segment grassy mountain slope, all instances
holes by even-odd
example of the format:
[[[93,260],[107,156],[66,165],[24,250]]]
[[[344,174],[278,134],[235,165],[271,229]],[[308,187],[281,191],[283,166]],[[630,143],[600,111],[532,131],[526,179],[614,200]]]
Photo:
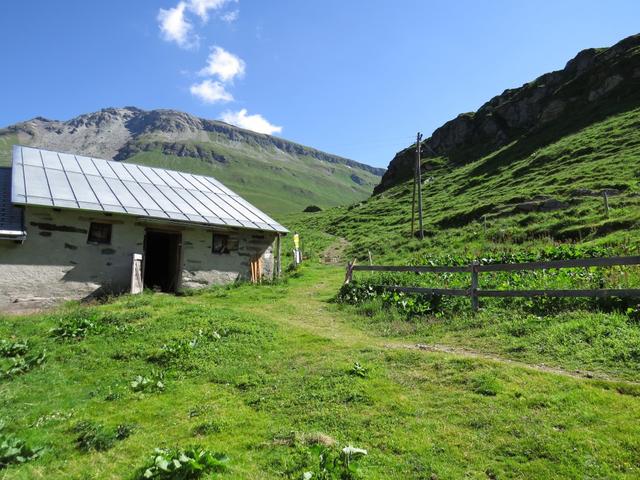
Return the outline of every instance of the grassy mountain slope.
[[[640,35],[633,35],[610,47],[583,50],[561,70],[545,74],[519,88],[509,89],[485,103],[475,112],[460,115],[437,129],[422,144],[421,162],[424,181],[425,240],[421,242],[410,235],[413,169],[415,162],[415,144],[398,153],[390,163],[372,198],[355,205],[316,214],[300,215],[291,219],[289,225],[310,232],[325,232],[351,241],[350,255],[365,259],[370,249],[378,259],[422,262],[427,256],[454,254],[482,257],[496,252],[534,250],[563,243],[609,244],[621,252],[637,249],[640,218]],[[605,212],[603,193],[609,196],[610,212]]]
[[[350,166],[338,164],[319,165],[317,160],[302,157],[284,161],[274,152],[258,152],[248,147],[241,148],[217,144],[216,150],[231,160],[226,164],[204,161],[195,157],[182,157],[163,153],[159,150],[144,151],[127,158],[128,162],[191,172],[215,177],[226,185],[269,213],[280,214],[301,211],[308,205],[313,204],[323,207],[346,205],[365,198],[369,195],[379,177],[365,171],[360,171],[356,174],[362,179],[363,184],[357,184],[350,177],[355,174]]]
[[[133,162],[214,176],[270,214],[277,216],[281,214],[301,211],[310,204],[326,207],[347,204],[367,198],[380,179],[383,170],[282,139],[245,130],[220,122],[197,118],[188,114],[171,110],[144,111],[133,107],[104,109],[63,122],[38,118],[0,130],[0,165],[10,164],[11,144],[20,143],[58,151],[78,153],[103,158]]]
[[[410,235],[412,181],[401,183],[361,203],[324,212],[294,216],[289,221],[289,225],[307,232],[323,232],[346,238],[351,242],[349,255],[365,259],[370,249],[376,258],[391,261],[417,261],[432,254],[461,253],[482,256],[497,251],[539,248],[565,242],[581,242],[593,244],[611,244],[622,250],[638,250],[640,227],[640,107],[602,120],[529,153],[526,143],[539,141],[530,137],[509,144],[472,163],[455,167],[440,157],[425,160],[426,177],[433,176],[433,181],[424,183],[425,240],[421,242]],[[610,213],[605,214],[602,193],[606,189],[609,193]]]

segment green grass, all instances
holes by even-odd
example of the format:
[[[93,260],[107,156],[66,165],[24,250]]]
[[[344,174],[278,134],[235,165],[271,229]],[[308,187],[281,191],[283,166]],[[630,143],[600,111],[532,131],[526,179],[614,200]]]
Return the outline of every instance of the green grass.
[[[637,252],[640,228],[640,109],[636,108],[610,117],[531,151],[530,145],[541,143],[530,138],[523,138],[474,162],[464,165],[455,164],[442,159],[428,160],[434,167],[425,173],[425,177],[433,176],[434,181],[424,185],[424,202],[426,239],[422,242],[410,237],[412,182],[400,184],[364,202],[323,212],[293,215],[284,222],[293,228],[305,228],[310,232],[321,232],[343,237],[351,242],[350,256],[365,260],[370,249],[376,261],[396,262],[421,261],[433,254],[466,254],[480,257],[498,252],[530,251],[567,242],[614,246],[622,253]],[[548,196],[565,203],[567,208],[554,211],[521,212],[516,206],[541,195]],[[622,194],[609,197],[611,212],[605,215],[602,197],[580,196],[574,193],[577,189],[601,190],[618,189]]]
[[[12,145],[19,143],[17,135],[5,133],[5,134],[0,135],[0,167],[5,166],[11,166]]]
[[[432,345],[442,345],[479,352],[486,352],[529,364],[541,363],[574,371],[586,371],[606,377],[611,375],[636,381],[640,380],[640,324],[622,311],[609,311],[568,306],[553,313],[535,313],[519,308],[507,308],[495,305],[484,308],[476,315],[471,314],[468,305],[460,305],[455,311],[409,318],[400,311],[383,307],[378,301],[372,300],[352,308],[358,315],[357,325],[384,338],[400,339],[404,341]]]
[[[360,463],[364,479],[437,478],[637,478],[640,467],[640,425],[628,420],[640,416],[640,391],[634,385],[557,375],[495,360],[406,349],[404,340],[382,336],[350,308],[328,302],[341,282],[343,269],[310,265],[281,284],[213,289],[181,297],[153,294],[120,297],[102,305],[67,308],[39,315],[1,318],[0,331],[3,338],[27,339],[32,352],[47,350],[46,363],[0,384],[0,406],[8,430],[33,445],[48,448],[41,458],[2,471],[3,478],[130,478],[156,447],[183,447],[195,443],[230,456],[229,471],[220,478],[301,478],[302,472],[313,468],[309,445],[333,437],[339,446],[350,444],[370,451]],[[136,426],[130,436],[104,451],[83,452],[74,446],[78,435],[72,429],[83,420],[112,433],[122,423]],[[566,356],[541,350],[530,352],[529,362],[551,361],[571,367],[570,355],[585,348],[578,342],[566,345]],[[134,392],[129,384],[137,375],[160,376],[165,386],[162,391]],[[58,340],[47,333],[61,322],[90,327],[75,340]],[[471,326],[443,324],[432,328],[453,337]],[[535,343],[543,333],[527,326],[522,337]],[[488,326],[490,332],[505,332],[507,316]],[[479,334],[477,348],[493,349],[498,342],[484,342]],[[364,376],[353,375],[355,361],[367,372]],[[602,370],[610,370],[607,361],[592,358]],[[492,323],[481,316],[474,328]],[[426,330],[412,332],[417,337],[429,334]]]

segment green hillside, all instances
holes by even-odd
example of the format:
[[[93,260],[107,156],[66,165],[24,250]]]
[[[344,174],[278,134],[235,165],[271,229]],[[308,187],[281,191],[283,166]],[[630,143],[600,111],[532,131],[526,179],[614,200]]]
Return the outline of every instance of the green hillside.
[[[538,141],[530,137],[518,140],[474,162],[460,166],[452,165],[441,158],[423,160],[424,175],[434,180],[424,184],[425,239],[421,241],[410,236],[412,181],[401,183],[361,203],[324,212],[298,215],[289,219],[289,225],[307,232],[324,232],[350,240],[349,256],[366,259],[369,249],[377,260],[401,262],[420,261],[431,255],[466,254],[480,257],[495,252],[539,249],[564,243],[609,244],[621,251],[637,251],[640,230],[640,108],[614,115],[530,152],[523,143]],[[608,190],[610,211],[606,215],[602,193]]]
[[[152,166],[186,171],[215,177],[229,187],[268,213],[278,216],[283,214],[302,211],[306,206],[313,204],[323,207],[346,205],[367,198],[381,177],[359,169],[356,175],[361,179],[361,183],[354,182],[351,176],[355,174],[352,168],[344,164],[326,164],[315,159],[295,156],[283,159],[278,153],[246,146],[234,147],[219,143],[215,147],[216,152],[228,159],[225,164],[204,161],[200,158],[164,154],[158,149],[138,153],[130,157],[125,161]]]

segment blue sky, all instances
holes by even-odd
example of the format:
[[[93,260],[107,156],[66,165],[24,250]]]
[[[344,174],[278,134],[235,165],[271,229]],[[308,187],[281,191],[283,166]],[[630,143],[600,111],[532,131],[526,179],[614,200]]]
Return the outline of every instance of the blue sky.
[[[640,5],[639,1],[491,1],[239,0],[85,1],[5,0],[0,8],[0,31],[5,67],[0,78],[0,127],[37,116],[63,120],[104,107],[134,105],[145,109],[173,108],[211,119],[224,119],[377,166],[386,166],[396,152],[410,143],[419,129],[427,135],[460,112],[471,111],[506,88],[516,87],[548,71],[560,68],[582,48],[608,46],[639,31]]]

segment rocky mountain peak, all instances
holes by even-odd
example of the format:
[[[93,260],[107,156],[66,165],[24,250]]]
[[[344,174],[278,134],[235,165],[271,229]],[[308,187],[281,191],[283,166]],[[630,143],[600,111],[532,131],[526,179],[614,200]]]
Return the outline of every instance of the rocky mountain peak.
[[[157,109],[159,110],[141,111],[127,122],[127,127],[132,133],[137,135],[158,133],[181,134],[196,133],[203,130],[203,125],[202,120],[187,113],[168,109]]]
[[[226,159],[212,143],[211,133],[215,134],[216,142],[227,142],[231,145],[249,145],[254,149],[262,149],[267,153],[279,152],[283,155],[301,155],[332,164],[339,163],[381,176],[385,169],[376,168],[279,138],[242,129],[220,121],[203,119],[184,112],[168,109],[144,110],[136,107],[128,106],[119,108],[109,107],[99,111],[80,115],[67,121],[51,120],[39,117],[10,126],[7,130],[17,135],[20,143],[58,151],[68,151],[107,159],[124,160],[143,151],[160,151],[168,155],[199,158],[207,162],[225,163]]]

